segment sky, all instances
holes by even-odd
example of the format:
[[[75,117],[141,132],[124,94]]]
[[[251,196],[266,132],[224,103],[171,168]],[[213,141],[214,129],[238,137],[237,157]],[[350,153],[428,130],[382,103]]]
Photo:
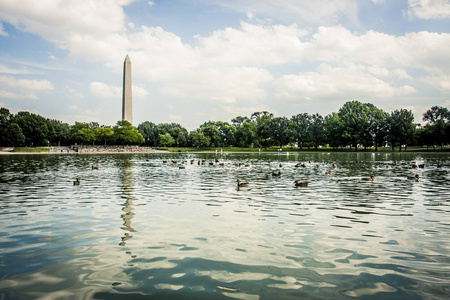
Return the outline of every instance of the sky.
[[[191,131],[208,121],[228,121],[238,116],[248,116],[257,111],[268,111],[277,116],[291,117],[303,113],[327,115],[338,110],[345,102],[355,100],[365,103],[371,103],[388,112],[404,108],[413,111],[417,123],[422,122],[422,114],[432,106],[450,107],[450,0],[163,0],[0,0],[0,107],[5,107],[12,113],[27,111],[71,124],[77,122],[97,122],[103,125],[115,125],[122,117],[122,99],[123,65],[126,54],[131,58],[133,89],[133,126],[148,121],[155,123],[177,123]]]

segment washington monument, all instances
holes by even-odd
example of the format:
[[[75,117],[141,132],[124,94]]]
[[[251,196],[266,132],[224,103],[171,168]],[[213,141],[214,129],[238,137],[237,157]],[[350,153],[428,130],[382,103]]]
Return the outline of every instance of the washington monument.
[[[132,124],[132,90],[131,67],[131,61],[128,55],[127,55],[124,62],[123,81],[123,99],[122,116],[122,120],[126,120]]]

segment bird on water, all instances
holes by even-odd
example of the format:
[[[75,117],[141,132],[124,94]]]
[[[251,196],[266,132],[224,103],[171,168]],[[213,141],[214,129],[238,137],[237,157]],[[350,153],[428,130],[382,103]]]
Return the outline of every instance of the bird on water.
[[[411,180],[415,180],[418,181],[419,179],[419,175],[417,174],[413,176],[408,176],[407,178]]]
[[[247,187],[249,184],[249,182],[240,182],[240,180],[238,179],[235,181],[237,182],[237,186],[240,187]]]
[[[273,172],[272,175],[274,177],[281,177],[282,174],[281,171],[278,171],[278,173]]]
[[[365,177],[361,178],[361,180],[366,181],[374,181],[374,176],[369,176],[371,177]]]
[[[80,185],[79,177],[78,179],[77,177],[75,181],[73,181],[73,185]]]
[[[306,182],[300,182],[297,180],[295,180],[294,185],[295,183],[295,187],[308,187],[308,183]]]

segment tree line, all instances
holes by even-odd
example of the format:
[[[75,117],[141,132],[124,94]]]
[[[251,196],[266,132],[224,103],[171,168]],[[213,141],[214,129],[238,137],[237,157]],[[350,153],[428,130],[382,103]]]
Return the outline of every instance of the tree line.
[[[306,147],[318,148],[325,145],[335,148],[352,147],[357,151],[359,147],[369,148],[374,147],[376,151],[381,146],[399,147],[400,152],[402,146],[417,145],[431,147],[442,146],[450,143],[450,112],[446,107],[433,106],[423,114],[424,126],[414,123],[414,116],[410,110],[402,109],[388,113],[372,104],[355,101],[348,101],[339,110],[324,117],[319,114],[300,113],[289,118],[275,116],[268,111],[255,112],[250,116],[237,116],[229,122],[215,121],[205,122],[196,129],[190,132],[179,124],[173,123],[155,124],[147,120],[134,128],[128,121],[118,121],[115,126],[104,126],[95,122],[85,123],[77,122],[73,125],[50,119],[28,112],[20,112],[14,115],[5,108],[0,108],[0,146],[37,146],[83,144],[101,144],[108,145],[127,144],[144,145],[154,147],[227,147],[232,146],[245,148],[252,147],[265,148],[275,146],[282,147],[288,145],[302,149]]]

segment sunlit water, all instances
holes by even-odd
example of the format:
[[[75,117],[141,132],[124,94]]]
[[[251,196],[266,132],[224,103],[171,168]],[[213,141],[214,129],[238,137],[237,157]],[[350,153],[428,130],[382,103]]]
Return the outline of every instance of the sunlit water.
[[[300,299],[450,299],[450,154],[420,154],[322,153],[284,154],[212,154],[22,155],[0,156],[0,299]],[[250,182],[248,187],[237,188],[236,179]],[[294,187],[294,180],[309,182],[308,187]],[[375,176],[374,182],[363,182],[360,177]],[[411,168],[413,160],[425,168]],[[280,170],[283,176],[273,178],[272,173]],[[419,182],[406,178],[419,174]],[[209,165],[217,159],[225,165]],[[78,176],[81,183],[77,186],[72,183]],[[205,159],[205,165],[197,165],[199,160]],[[298,163],[305,163],[306,167],[294,167]]]

